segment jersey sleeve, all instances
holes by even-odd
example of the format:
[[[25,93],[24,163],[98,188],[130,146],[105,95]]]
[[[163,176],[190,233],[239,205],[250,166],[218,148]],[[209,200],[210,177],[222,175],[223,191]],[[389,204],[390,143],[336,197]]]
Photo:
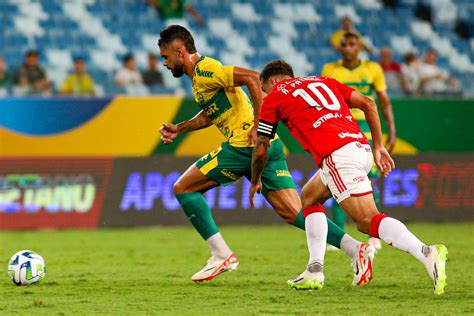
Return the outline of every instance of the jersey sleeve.
[[[325,64],[323,67],[321,74],[321,76],[326,77],[331,77],[330,74],[330,64]]]
[[[234,85],[234,75],[233,77],[234,70],[234,66],[225,66],[219,65],[216,69],[214,76],[214,81],[222,87],[233,87]]]
[[[257,130],[257,134],[268,137],[272,139],[275,137],[279,119],[279,113],[278,109],[281,98],[278,99],[277,92],[272,92],[264,98],[261,108],[259,118],[259,124]]]
[[[355,91],[354,89],[346,85],[341,83],[338,81],[334,79],[331,79],[334,84],[343,98],[347,105],[350,107],[350,98],[353,91]]]
[[[372,69],[374,77],[374,79],[373,83],[375,91],[385,91],[387,88],[383,71],[380,65],[376,63],[374,63]]]

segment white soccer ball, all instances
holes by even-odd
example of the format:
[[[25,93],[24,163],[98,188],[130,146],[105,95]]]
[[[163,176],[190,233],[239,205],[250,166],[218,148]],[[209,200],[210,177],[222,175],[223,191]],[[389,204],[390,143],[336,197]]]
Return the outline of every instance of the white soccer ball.
[[[8,273],[12,281],[17,285],[24,285],[33,284],[41,282],[44,278],[46,274],[46,268],[44,260],[40,255],[32,251],[28,250],[23,250],[16,253],[12,256],[8,266]]]

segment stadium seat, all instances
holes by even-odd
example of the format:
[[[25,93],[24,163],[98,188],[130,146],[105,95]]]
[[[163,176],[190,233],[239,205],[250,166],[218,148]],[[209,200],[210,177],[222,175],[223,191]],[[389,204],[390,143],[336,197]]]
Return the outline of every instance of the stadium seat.
[[[345,16],[349,16],[353,22],[357,24],[362,22],[361,18],[357,13],[355,9],[352,5],[344,5],[336,4],[335,7],[335,12],[338,19],[340,19],[344,17]]]
[[[25,16],[14,17],[14,21],[16,29],[26,35],[27,37],[42,36],[46,33],[44,31],[41,27],[38,20],[33,19],[29,18],[31,17]]]
[[[93,50],[91,53],[91,60],[94,66],[100,69],[107,71],[113,71],[117,69],[120,65],[114,53],[110,52],[111,51],[97,50]]]
[[[56,67],[64,69],[70,69],[72,66],[72,59],[71,54],[69,50],[49,49],[45,51],[48,62],[48,64],[53,67]]]
[[[233,3],[231,6],[231,10],[233,14],[233,15],[236,19],[240,19],[249,22],[261,21],[261,17],[256,13],[252,4],[250,3]]]
[[[416,47],[413,44],[410,37],[408,36],[392,36],[390,40],[391,40],[391,45],[395,51],[396,51],[401,54],[403,54],[407,52],[412,52],[416,51]]]
[[[49,67],[47,71],[47,75],[53,83],[54,88],[55,88],[58,92],[62,84],[66,79],[68,75],[68,70],[64,68],[60,67]]]
[[[400,59],[404,51],[413,50],[422,53],[432,46],[439,51],[441,66],[454,73],[473,73],[474,39],[461,40],[453,30],[453,24],[458,19],[463,19],[473,25],[474,3],[469,0],[422,0],[433,8],[433,25],[415,17],[414,10],[419,0],[399,0],[396,9],[385,8],[380,0],[359,0],[351,1],[337,0],[299,1],[279,0],[194,0],[190,2],[206,19],[206,26],[199,26],[188,14],[186,19],[160,20],[155,11],[146,6],[143,1],[127,0],[1,0],[0,5],[0,54],[6,58],[9,65],[16,66],[22,62],[24,50],[35,48],[42,50],[46,65],[61,68],[70,67],[71,58],[82,55],[89,63],[89,70],[95,74],[106,93],[115,88],[111,79],[116,68],[120,66],[119,57],[128,51],[135,52],[140,69],[146,66],[148,52],[159,52],[157,44],[159,30],[171,23],[178,23],[189,27],[194,34],[197,47],[202,54],[217,58],[228,64],[233,63],[258,69],[271,59],[284,58],[294,65],[298,72],[319,71],[324,63],[341,57],[329,47],[329,38],[333,31],[340,27],[340,17],[348,15],[355,21],[356,27],[368,43],[377,49],[384,46],[393,47],[395,58]],[[165,80],[172,90],[181,89],[187,93],[191,92],[190,83],[178,80],[171,76]],[[468,83],[463,85],[474,91],[473,84]],[[462,76],[463,80],[474,81],[472,77]],[[59,71],[53,71],[51,75],[57,75]],[[12,53],[12,46],[17,53]]]

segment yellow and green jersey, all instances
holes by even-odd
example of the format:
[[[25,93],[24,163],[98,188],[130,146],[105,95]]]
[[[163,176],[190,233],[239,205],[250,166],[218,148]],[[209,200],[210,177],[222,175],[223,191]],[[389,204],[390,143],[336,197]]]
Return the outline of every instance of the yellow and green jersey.
[[[195,65],[195,74],[192,80],[194,98],[199,105],[207,114],[211,120],[226,138],[230,145],[237,147],[246,147],[248,138],[248,132],[252,128],[254,121],[253,104],[241,87],[235,87],[233,74],[234,70],[234,66],[224,66],[218,61],[212,58],[206,56],[202,56]]]
[[[351,69],[344,66],[342,60],[325,64],[322,71],[322,76],[333,78],[344,84],[353,88],[362,94],[373,99],[376,91],[383,91],[387,89],[383,72],[383,71],[379,64],[375,62],[366,60],[361,60],[357,66]],[[358,109],[352,109],[351,111],[355,119],[359,121],[365,119],[364,113]]]

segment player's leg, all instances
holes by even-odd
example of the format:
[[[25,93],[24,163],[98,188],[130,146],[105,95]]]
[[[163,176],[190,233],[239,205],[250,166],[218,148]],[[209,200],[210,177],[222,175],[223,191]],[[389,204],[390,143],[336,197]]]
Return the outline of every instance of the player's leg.
[[[346,214],[342,208],[338,203],[334,202],[331,209],[333,216],[333,221],[336,225],[342,229],[344,229],[346,217]]]
[[[199,160],[193,165],[178,179],[174,185],[174,192],[178,201],[182,207],[184,212],[194,227],[208,244],[212,255],[205,267],[194,275],[191,280],[199,281],[210,280],[223,272],[236,269],[238,265],[238,260],[226,243],[219,231],[212,216],[211,211],[202,193],[221,184],[226,184],[233,181],[226,179],[222,179],[219,166],[217,162],[217,157],[222,151],[220,148]]]
[[[366,285],[372,280],[372,265],[375,253],[375,249],[367,244],[356,240],[333,223],[328,218],[328,242],[332,240],[332,245],[339,247],[351,260],[354,273],[352,285],[362,286]],[[327,185],[327,179],[325,179],[323,170],[320,169],[308,182],[303,188],[302,193],[302,200],[303,208],[315,205],[322,205],[332,194]]]
[[[372,166],[372,154],[369,147],[356,142],[343,147],[325,158],[322,171],[328,180],[329,187],[338,202],[355,222],[359,230],[373,237],[379,238],[398,249],[408,252],[424,264],[435,284],[435,292],[439,294],[443,292],[445,281],[445,257],[447,253],[445,246],[428,247],[409,231],[403,223],[395,219],[379,213],[372,195],[371,183],[366,175]]]
[[[388,244],[396,248],[409,253],[421,262],[425,267],[434,284],[434,288],[435,294],[443,294],[446,283],[445,261],[447,260],[447,248],[443,245],[428,246],[422,242],[400,221],[384,214],[380,214],[377,209],[372,194],[358,197],[350,197],[341,202],[341,205],[346,211],[355,221],[359,230],[373,237],[379,238],[383,240]]]
[[[373,192],[373,197],[378,210],[380,208],[380,199],[379,190],[376,185],[377,179],[382,176],[374,161],[373,161],[372,167],[369,173],[368,172],[368,177],[372,184]],[[357,120],[362,132],[363,132],[369,141],[370,147],[373,150],[373,145],[370,128],[367,121],[365,119],[361,120]],[[372,245],[376,250],[381,250],[382,246],[380,239],[373,237],[369,237],[368,244]]]
[[[316,201],[308,202],[302,206],[296,190],[296,186],[289,172],[280,140],[275,140],[271,145],[269,149],[269,158],[262,175],[263,193],[273,208],[286,222],[304,230],[305,228],[305,222],[303,212],[303,207],[318,205]],[[343,238],[354,240],[328,218],[328,232],[327,239],[328,243],[340,249]],[[320,179],[319,175],[313,177],[303,188],[303,192],[308,192],[307,196],[316,196],[312,193],[315,189],[316,179]],[[356,246],[351,248],[348,246],[342,250],[347,253],[350,258],[353,258],[353,254],[358,251],[358,242],[355,242]],[[329,191],[325,187],[327,197],[324,200],[331,196]],[[348,245],[348,243],[343,244]]]

